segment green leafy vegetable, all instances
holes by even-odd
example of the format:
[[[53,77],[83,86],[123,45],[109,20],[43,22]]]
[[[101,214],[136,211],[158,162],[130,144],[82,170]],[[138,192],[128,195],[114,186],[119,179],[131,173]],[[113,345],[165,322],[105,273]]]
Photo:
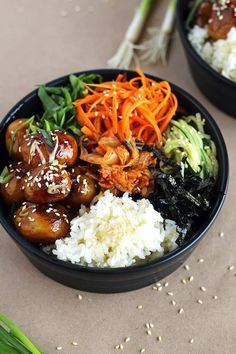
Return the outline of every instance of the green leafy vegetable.
[[[80,136],[81,134],[80,128],[75,118],[75,109],[73,105],[73,101],[84,96],[85,88],[83,82],[87,84],[95,83],[99,83],[102,79],[100,75],[92,74],[83,74],[79,76],[71,75],[69,77],[69,82],[68,86],[64,87],[50,87],[43,85],[39,87],[38,91],[38,95],[42,103],[44,109],[44,113],[39,122],[39,127],[47,132],[52,131],[57,129],[70,132],[75,135]]]
[[[17,326],[4,315],[0,313],[0,353],[9,354],[43,354],[24,334]]]

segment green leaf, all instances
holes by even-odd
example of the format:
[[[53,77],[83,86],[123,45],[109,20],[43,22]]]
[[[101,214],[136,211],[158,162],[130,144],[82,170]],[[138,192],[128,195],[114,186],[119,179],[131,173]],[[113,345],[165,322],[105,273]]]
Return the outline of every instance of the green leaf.
[[[73,100],[75,100],[79,97],[81,96],[82,92],[84,89],[84,87],[82,83],[78,77],[74,75],[70,75],[69,78],[70,83],[72,88],[72,92],[71,95]]]
[[[62,89],[61,87],[56,87],[44,86],[45,89],[48,94],[50,94],[59,95],[59,96],[63,94]]]
[[[84,82],[89,84],[92,83],[101,83],[102,81],[102,76],[98,74],[81,74],[83,75],[79,76],[79,79]]]
[[[45,86],[40,86],[38,90],[38,95],[43,105],[44,110],[47,111],[55,111],[59,109],[60,108],[56,102],[49,96],[46,90]]]
[[[44,122],[45,130],[48,132],[52,130],[52,128],[49,122],[50,121],[45,120]]]
[[[49,147],[53,147],[53,143],[50,131],[48,131],[42,130],[41,133],[43,137],[44,140]]]
[[[75,135],[80,136],[82,135],[81,131],[78,126],[74,125],[71,125],[67,127],[67,131],[68,130],[72,131]]]
[[[62,88],[62,91],[64,95],[65,99],[66,106],[70,106],[72,103],[72,99],[68,89],[66,88]]]

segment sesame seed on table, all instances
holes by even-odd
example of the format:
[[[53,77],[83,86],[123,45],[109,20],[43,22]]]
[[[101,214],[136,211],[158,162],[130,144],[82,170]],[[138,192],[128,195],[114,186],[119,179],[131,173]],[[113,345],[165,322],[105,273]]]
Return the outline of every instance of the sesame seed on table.
[[[226,201],[218,218],[189,258],[177,271],[162,280],[154,279],[152,284],[143,289],[121,294],[98,294],[85,292],[66,287],[48,278],[37,270],[26,258],[1,226],[0,259],[1,298],[0,305],[1,311],[14,321],[41,350],[48,354],[59,353],[109,354],[122,352],[132,354],[144,353],[173,354],[194,353],[209,354],[236,353],[236,300],[235,252],[236,246],[235,228],[236,172],[236,147],[235,143],[236,119],[231,118],[212,105],[196,87],[190,74],[178,34],[174,34],[172,41],[167,66],[160,64],[141,66],[144,71],[174,82],[198,99],[207,109],[217,122],[225,138],[230,158],[230,181]],[[1,47],[0,120],[18,100],[38,85],[69,73],[87,69],[105,67],[107,59],[112,56],[123,38],[124,32],[130,22],[137,0],[89,0],[57,0],[30,1],[25,0],[0,1],[0,41]],[[161,0],[149,18],[148,26],[156,24],[162,17],[166,1]],[[53,212],[53,206],[48,206],[47,213]],[[33,180],[28,172],[27,181]],[[51,183],[49,174],[45,182]],[[36,214],[36,209],[32,209],[32,213]]]

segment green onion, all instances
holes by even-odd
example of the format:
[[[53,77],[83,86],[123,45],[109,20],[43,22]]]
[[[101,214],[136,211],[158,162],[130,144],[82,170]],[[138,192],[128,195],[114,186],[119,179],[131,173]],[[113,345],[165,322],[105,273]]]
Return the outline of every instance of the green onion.
[[[0,353],[9,354],[43,354],[25,335],[17,326],[4,315],[0,313]]]
[[[11,158],[13,151],[13,147],[16,137],[17,132],[27,125],[32,126],[33,123],[35,118],[33,115],[32,117],[28,119],[21,124],[15,129],[14,134],[12,134],[10,145],[10,150],[9,154]]]
[[[140,56],[140,60],[151,63],[155,63],[160,60],[162,63],[166,63],[167,52],[168,50],[169,44],[173,30],[174,26],[176,9],[177,0],[170,0],[163,20],[162,24],[160,28],[148,28],[148,32],[151,38],[136,46],[136,48],[143,52]]]
[[[124,40],[122,42],[116,54],[112,58],[108,60],[108,64],[110,67],[121,68],[127,69],[131,63],[134,58],[135,61],[135,52],[134,54],[135,45],[142,31],[143,27],[151,8],[153,1],[151,0],[142,0],[139,5],[129,26],[125,34]]]
[[[9,182],[13,177],[13,174],[10,174],[7,166],[5,166],[0,175],[0,184],[5,184]]]
[[[186,21],[185,24],[188,29],[195,16],[197,10],[203,1],[204,0],[195,0],[194,4],[192,6],[191,11],[190,11]]]

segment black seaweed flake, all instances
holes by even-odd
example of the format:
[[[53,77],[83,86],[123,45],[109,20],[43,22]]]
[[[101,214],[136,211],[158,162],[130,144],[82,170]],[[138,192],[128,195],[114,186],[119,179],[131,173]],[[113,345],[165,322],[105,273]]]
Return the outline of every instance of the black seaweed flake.
[[[212,192],[216,181],[212,178],[202,179],[189,169],[185,169],[184,174],[181,172],[181,168],[172,159],[168,159],[164,153],[163,149],[156,148],[155,146],[148,146],[140,144],[138,148],[152,152],[155,157],[161,162],[161,170],[156,168],[151,168],[150,171],[152,173],[155,183],[155,188],[153,193],[148,198],[158,212],[160,212],[164,219],[170,219],[175,221],[177,225],[177,230],[180,235],[176,241],[179,246],[184,242],[187,233],[189,234],[190,231],[199,219],[207,213],[211,208],[211,204]],[[162,172],[168,169],[168,173]]]

